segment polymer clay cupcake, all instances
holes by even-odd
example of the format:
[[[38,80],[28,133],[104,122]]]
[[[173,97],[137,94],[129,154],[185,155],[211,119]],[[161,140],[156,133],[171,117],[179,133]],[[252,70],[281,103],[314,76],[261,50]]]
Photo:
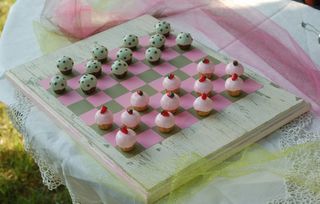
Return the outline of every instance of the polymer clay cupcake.
[[[164,35],[166,37],[168,37],[170,33],[171,29],[171,27],[170,23],[169,23],[165,21],[159,21],[159,22],[155,24],[155,31],[156,33]]]
[[[163,87],[165,88],[166,92],[173,92],[177,94],[178,94],[180,90],[181,82],[180,78],[174,75],[174,74],[170,74],[166,77],[165,77],[162,83]]]
[[[122,151],[127,152],[133,150],[134,146],[137,141],[137,136],[135,132],[131,129],[130,129],[125,126],[118,131],[115,138],[116,144]]]
[[[126,75],[128,70],[128,65],[125,61],[121,60],[117,60],[115,61],[114,61],[111,67],[112,74],[119,79],[125,78]]]
[[[74,62],[70,57],[64,56],[57,61],[57,65],[56,65],[60,72],[65,75],[68,75],[72,73],[72,69],[73,69]]]
[[[212,78],[214,71],[214,67],[213,63],[211,63],[209,59],[206,58],[202,60],[198,63],[197,68],[197,70],[199,74],[200,78],[202,76],[200,75],[205,75],[208,79]]]
[[[211,80],[207,79],[205,75],[202,75],[199,80],[195,81],[194,86],[194,91],[199,95],[205,94],[209,96],[211,93],[213,88],[213,84],[212,84]]]
[[[130,102],[133,108],[137,111],[141,112],[146,110],[147,109],[148,109],[149,100],[149,96],[144,92],[140,90],[139,90],[131,94]]]
[[[229,95],[235,97],[240,95],[241,93],[242,88],[243,84],[243,80],[239,77],[238,76],[237,74],[234,74],[226,80],[225,84],[225,88],[228,92]]]
[[[164,50],[165,46],[165,43],[166,39],[164,35],[160,34],[154,34],[156,35],[152,35],[149,40],[149,46],[159,48],[157,49]]]
[[[94,93],[96,89],[97,81],[96,77],[94,75],[90,74],[84,74],[80,79],[79,84],[80,82],[80,87],[83,92],[88,95]]]
[[[132,50],[136,50],[138,46],[139,42],[139,41],[137,36],[132,34],[127,34],[129,35],[125,35],[123,39],[123,47],[128,48],[130,48]]]
[[[96,77],[97,77],[101,76],[102,70],[102,66],[101,62],[97,61],[99,60],[92,59],[88,61],[86,65],[86,74],[91,74],[95,76]]]
[[[158,64],[160,62],[161,56],[161,50],[155,47],[149,47],[145,52],[145,59],[152,64]]]
[[[234,60],[234,61],[228,64],[227,65],[225,71],[227,72],[225,73],[231,76],[233,74],[238,74],[236,75],[241,76],[244,72],[244,68],[238,61]]]
[[[108,60],[108,49],[105,47],[101,45],[96,44],[94,48],[93,48],[91,52],[92,54],[92,58],[97,60],[101,62],[102,63],[106,63]]]
[[[112,127],[113,121],[113,114],[111,110],[107,110],[109,109],[105,106],[102,106],[100,110],[97,111],[95,115],[95,119],[96,123],[100,129],[105,130],[107,130]]]
[[[118,52],[117,53],[117,58],[118,60],[122,60],[126,62],[128,65],[132,63],[132,59],[133,55],[131,49],[127,48],[120,48]]]
[[[165,110],[156,115],[155,122],[156,126],[157,126],[159,131],[164,133],[168,133],[172,131],[175,125],[175,118],[173,114],[172,113]]]
[[[67,82],[63,76],[59,75],[56,75],[51,78],[50,84],[52,91],[57,94],[61,94],[65,92],[66,91],[67,83]]]
[[[121,114],[121,121],[122,125],[123,125],[131,129],[133,129],[137,128],[140,122],[140,115],[137,111],[132,108],[129,108]]]
[[[178,95],[173,92],[169,92],[165,94],[161,97],[160,104],[162,108],[162,109],[170,112],[174,114],[175,113],[176,113],[180,105],[180,99]]]
[[[193,104],[193,106],[198,115],[204,117],[209,115],[213,108],[213,103],[211,99],[206,95],[208,94],[202,94],[202,95],[196,98]]]
[[[190,49],[191,45],[193,41],[193,38],[192,38],[190,33],[181,32],[181,34],[180,32],[176,38],[176,43],[179,48],[183,50],[187,50]]]

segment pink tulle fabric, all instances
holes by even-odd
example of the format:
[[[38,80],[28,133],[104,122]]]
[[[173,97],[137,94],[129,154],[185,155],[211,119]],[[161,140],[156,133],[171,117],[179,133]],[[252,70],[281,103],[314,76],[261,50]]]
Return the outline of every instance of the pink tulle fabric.
[[[229,2],[222,0],[129,0],[131,1],[119,0],[102,9],[102,7],[112,1],[96,1],[92,2],[89,0],[61,0],[57,1],[47,0],[42,17],[67,35],[81,39],[126,21],[145,14],[149,14],[158,17],[164,17],[171,16],[182,19],[200,32],[216,45],[219,47],[219,51],[224,52],[236,59],[254,68],[259,72],[269,78],[275,83],[288,90],[312,104],[313,109],[316,113],[320,114],[320,72],[310,58],[291,36],[288,32],[266,16],[255,9],[251,7],[233,7]]]

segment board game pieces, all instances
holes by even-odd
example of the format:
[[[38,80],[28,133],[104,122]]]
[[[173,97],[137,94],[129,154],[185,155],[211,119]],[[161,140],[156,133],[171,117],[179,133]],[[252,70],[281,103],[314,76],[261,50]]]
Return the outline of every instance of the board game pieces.
[[[165,41],[166,39],[164,35],[160,34],[154,34],[156,35],[152,35],[149,40],[149,46],[159,48],[157,49],[164,50],[165,46]]]
[[[173,74],[169,74],[168,76],[164,78],[162,84],[164,88],[166,91],[167,92],[173,92],[177,94],[178,94],[180,89],[181,83],[181,82],[180,78],[176,76]]]
[[[163,133],[168,133],[172,131],[175,125],[175,118],[173,114],[172,113],[165,110],[164,110],[160,113],[158,113],[155,119],[155,123],[159,131]]]
[[[202,94],[201,96],[197,97],[193,104],[193,106],[198,115],[204,117],[209,115],[213,108],[213,101],[206,95],[208,94]]]
[[[148,107],[149,101],[149,97],[146,93],[141,90],[139,90],[131,94],[130,101],[131,105],[135,110],[140,112],[145,111]]]
[[[243,85],[243,81],[238,75],[234,73],[233,75],[226,80],[225,84],[225,88],[228,92],[229,95],[235,97],[240,95],[241,94],[241,90]]]
[[[105,47],[101,45],[96,44],[94,48],[93,48],[91,52],[92,54],[92,58],[97,60],[101,62],[102,63],[106,63],[108,60],[108,49]]]
[[[178,95],[173,92],[167,92],[167,93],[163,95],[160,101],[160,106],[161,104],[162,109],[170,112],[174,114],[175,113],[176,113],[180,105],[180,99]]]
[[[228,64],[227,65],[225,70],[226,74],[230,75],[230,76],[235,73],[236,74],[239,76],[241,76],[244,72],[244,68],[238,61],[234,60],[234,61]]]
[[[160,62],[161,54],[161,50],[155,47],[149,47],[145,52],[145,59],[152,64],[158,64]]]
[[[129,35],[125,35],[123,39],[123,44],[122,46],[126,48],[130,48],[132,50],[136,50],[136,48],[137,48],[139,44],[139,40],[137,36],[133,34],[127,34]]]
[[[99,128],[103,130],[107,130],[111,128],[113,124],[113,115],[112,111],[107,108],[106,106],[102,106],[101,109],[96,112],[95,117],[95,121]]]
[[[206,58],[202,60],[197,64],[197,70],[199,74],[199,77],[201,77],[201,75],[205,75],[208,79],[211,79],[214,72],[214,66],[210,61],[210,60]]]
[[[127,48],[120,48],[119,51],[118,51],[116,56],[118,60],[122,60],[126,62],[128,65],[132,63],[132,59],[133,55],[131,49]]]
[[[164,35],[166,37],[168,37],[170,33],[171,29],[171,27],[170,23],[169,23],[165,21],[159,21],[159,22],[155,24],[155,31],[156,33]]]
[[[86,74],[91,74],[95,76],[96,77],[97,77],[101,76],[102,72],[102,65],[100,61],[93,59],[92,59],[88,61],[86,65]]]
[[[176,38],[176,43],[179,48],[183,50],[189,50],[193,41],[193,38],[192,38],[190,33],[181,32],[181,34],[180,32]]]
[[[74,62],[70,57],[64,56],[58,60],[57,63],[57,67],[62,74],[67,75],[68,75],[72,73],[72,67],[73,69]]]
[[[128,70],[128,65],[125,61],[121,60],[115,60],[112,65],[111,68],[112,74],[119,79],[125,78],[126,75]]]
[[[194,91],[199,95],[203,94],[207,94],[209,97],[211,93],[213,88],[213,84],[212,84],[211,80],[207,79],[205,75],[201,75],[200,79],[196,80],[194,84]]]
[[[79,80],[81,90],[86,94],[89,95],[95,92],[97,83],[97,79],[94,75],[90,74],[85,74],[80,78],[80,82]]]
[[[137,140],[137,136],[135,132],[131,129],[125,126],[121,128],[120,129],[117,133],[115,138],[116,144],[122,151],[127,152],[133,150],[135,144]]]
[[[140,116],[140,115],[137,111],[132,108],[129,108],[121,114],[121,121],[122,125],[123,125],[131,129],[135,129],[139,124],[141,119]]]
[[[59,75],[56,75],[52,77],[50,81],[50,85],[53,92],[57,94],[61,94],[65,92],[67,86],[67,82],[63,76]]]

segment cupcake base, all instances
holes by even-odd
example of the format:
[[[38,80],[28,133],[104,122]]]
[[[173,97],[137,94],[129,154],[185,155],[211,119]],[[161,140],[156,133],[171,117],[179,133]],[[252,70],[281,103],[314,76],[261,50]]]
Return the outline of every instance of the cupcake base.
[[[179,45],[178,43],[178,47],[182,50],[189,50],[191,46],[191,44],[187,45]]]
[[[130,147],[119,147],[122,151],[127,152],[132,151],[134,149],[134,145]]]
[[[64,75],[70,75],[72,73],[72,69],[68,70],[60,70],[60,72]]]
[[[54,93],[59,95],[64,93],[66,90],[65,88],[60,90],[55,90]]]
[[[233,97],[236,97],[241,95],[241,90],[232,91],[228,90],[228,94]]]
[[[211,113],[211,111],[207,112],[200,111],[196,110],[197,114],[202,117],[206,117],[207,116]]]
[[[91,74],[98,78],[99,77],[102,75],[102,69],[101,69],[97,72],[92,73],[88,73],[86,74]]]
[[[113,74],[116,78],[121,79],[125,78],[127,74],[127,71],[125,72],[124,73],[119,75],[115,74]]]
[[[99,128],[103,130],[107,130],[111,128],[112,126],[112,124],[102,124],[98,125]]]
[[[130,59],[125,61],[128,65],[132,64],[132,58]]]
[[[166,32],[168,33],[163,34],[166,38],[169,37],[170,33],[171,32]]]
[[[166,89],[166,92],[174,92],[175,94],[179,94],[180,92],[180,88],[176,88],[178,89],[170,90]]]
[[[88,90],[81,90],[87,95],[93,94],[96,90],[96,87],[94,87]]]
[[[199,78],[203,75],[207,77],[205,78],[211,79],[213,77],[213,73],[199,73]]]
[[[160,60],[161,62],[160,58],[156,61],[148,61],[149,63],[153,65],[157,65],[160,64]]]
[[[137,106],[133,106],[133,107],[136,111],[141,112],[146,111],[148,108],[148,106],[139,107]]]
[[[168,133],[172,131],[174,127],[174,126],[168,128],[160,127],[158,125],[158,130],[163,133]]]
[[[172,113],[173,114],[177,113],[178,109],[179,108],[172,110],[165,110]]]
[[[106,64],[108,62],[108,58],[104,58],[104,59],[97,60],[103,64]]]
[[[212,93],[211,90],[210,92],[204,93],[209,97],[213,94]],[[199,96],[202,96],[200,95],[205,94],[203,93],[197,92],[195,93]]]

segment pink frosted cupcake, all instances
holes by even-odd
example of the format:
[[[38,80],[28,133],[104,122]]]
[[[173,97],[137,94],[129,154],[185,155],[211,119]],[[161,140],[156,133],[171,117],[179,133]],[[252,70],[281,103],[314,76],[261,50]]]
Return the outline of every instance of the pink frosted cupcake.
[[[117,132],[116,137],[116,144],[121,150],[126,152],[131,151],[134,147],[134,146],[137,141],[137,136],[135,132],[131,129],[128,128],[124,126]]]
[[[149,96],[144,92],[140,90],[139,90],[135,92],[131,95],[130,102],[132,107],[137,111],[141,112],[146,110],[147,109],[148,109],[149,100]]]
[[[129,108],[121,114],[121,123],[125,126],[131,129],[134,129],[139,125],[140,121],[140,114],[138,112],[131,108]]]
[[[172,92],[169,92],[165,94],[161,97],[160,104],[163,110],[165,110],[174,114],[175,113],[176,113],[180,105],[180,99],[178,95]]]
[[[241,93],[242,88],[243,84],[243,80],[239,77],[238,76],[237,74],[233,74],[231,77],[226,80],[225,84],[225,88],[228,92],[229,95],[235,97],[240,95]]]
[[[234,74],[238,74],[236,75],[240,76],[244,73],[244,69],[243,66],[237,61],[235,60],[231,63],[230,63],[227,65],[225,70],[226,74],[230,75],[230,76]]]
[[[100,110],[96,112],[95,117],[96,124],[97,124],[100,129],[105,130],[110,129],[108,128],[112,127],[113,121],[113,115],[112,111],[108,110],[109,109],[105,106],[102,106]]]
[[[193,106],[198,115],[204,117],[204,116],[208,116],[212,110],[213,106],[213,102],[212,101],[206,94],[203,94],[197,98],[196,99],[193,104]]]
[[[204,75],[209,79],[211,79],[213,75],[214,71],[214,67],[213,63],[211,63],[209,59],[206,58],[204,59],[198,63],[197,68],[197,70],[199,74],[199,76]]]
[[[164,133],[168,133],[172,131],[175,125],[175,120],[174,115],[170,112],[164,110],[156,116],[155,121],[156,126],[158,127],[159,131]]]
[[[180,81],[179,77],[178,77],[173,74],[171,74],[164,78],[164,79],[162,83],[163,86],[167,92],[173,92],[177,94],[178,94],[180,89],[181,83],[181,79]]]
[[[205,75],[202,75],[199,80],[196,81],[194,85],[194,90],[198,95],[205,94],[210,95],[213,88],[213,84],[212,84],[211,80],[208,80]]]

